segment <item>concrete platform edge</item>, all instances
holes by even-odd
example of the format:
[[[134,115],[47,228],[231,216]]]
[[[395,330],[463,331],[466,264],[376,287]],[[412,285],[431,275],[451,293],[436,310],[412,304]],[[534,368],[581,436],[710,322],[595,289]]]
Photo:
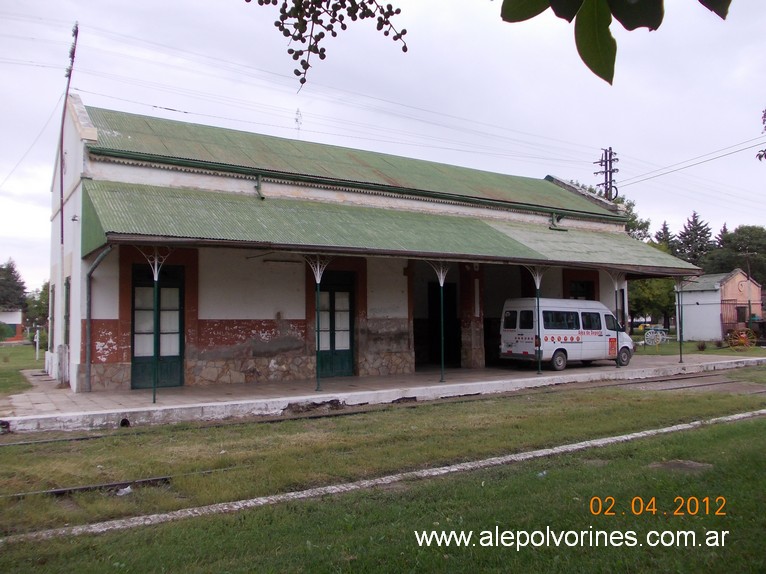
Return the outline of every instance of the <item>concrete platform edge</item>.
[[[766,364],[766,358],[742,358],[699,364],[682,363],[641,369],[617,368],[591,373],[536,374],[526,378],[458,383],[445,383],[380,390],[337,392],[330,393],[322,391],[307,395],[198,404],[181,406],[157,406],[48,415],[7,417],[3,420],[10,424],[10,430],[16,432],[93,430],[118,428],[127,421],[131,427],[195,421],[212,421],[257,416],[278,416],[290,409],[303,408],[337,401],[341,405],[385,404],[400,400],[427,401],[469,395],[502,393],[522,389],[570,383],[594,382],[608,380],[622,381],[723,370]]]

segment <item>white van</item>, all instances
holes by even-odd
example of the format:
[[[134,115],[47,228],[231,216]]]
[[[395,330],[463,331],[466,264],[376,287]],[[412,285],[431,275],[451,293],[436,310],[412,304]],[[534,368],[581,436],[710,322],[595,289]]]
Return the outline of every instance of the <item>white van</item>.
[[[539,311],[542,322],[539,332],[542,355],[541,361],[550,362],[551,367],[557,371],[563,370],[569,361],[581,361],[585,364],[595,360],[615,360],[621,366],[628,365],[634,351],[633,342],[613,315],[601,302],[594,301],[541,298],[539,302]],[[534,361],[538,359],[535,353],[537,331],[537,298],[506,299],[502,313],[500,358]]]

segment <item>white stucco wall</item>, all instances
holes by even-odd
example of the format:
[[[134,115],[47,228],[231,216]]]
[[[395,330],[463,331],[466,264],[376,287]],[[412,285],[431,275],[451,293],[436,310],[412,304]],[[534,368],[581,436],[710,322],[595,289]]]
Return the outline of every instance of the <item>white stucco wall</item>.
[[[695,292],[684,292],[682,298],[683,324],[683,336],[685,340],[704,341],[720,340],[722,336],[720,291],[697,291]]]
[[[19,311],[0,311],[0,322],[4,323],[7,325],[14,325],[22,323],[23,313],[20,309]]]
[[[119,253],[120,247],[115,247],[101,262],[95,270],[92,276],[92,319],[119,319]],[[85,275],[97,256],[97,252],[84,261],[85,265]],[[85,286],[83,286],[82,303],[84,312],[86,309],[86,297]]]
[[[408,261],[401,259],[369,258],[367,268],[367,302],[368,306],[367,311],[368,318],[408,318],[407,276],[403,273]]]
[[[286,254],[267,254],[258,251],[231,249],[199,249],[199,319],[254,319],[269,320],[278,319],[305,319],[305,264],[303,259]]]
[[[77,391],[77,371],[80,361],[80,350],[84,335],[80,319],[85,316],[85,274],[89,263],[81,261],[81,211],[82,199],[81,176],[84,170],[85,160],[84,145],[86,140],[94,136],[96,131],[81,124],[77,109],[69,101],[67,105],[64,130],[64,150],[63,163],[64,167],[63,188],[64,203],[62,211],[60,201],[62,191],[60,172],[60,157],[58,153],[55,162],[51,193],[52,218],[51,223],[51,269],[50,284],[55,294],[53,331],[50,335],[53,343],[52,353],[46,353],[46,370],[54,377],[61,378],[58,368],[56,353],[64,342],[65,280],[70,277],[69,367],[68,372],[70,386]],[[61,243],[61,228],[62,216],[64,233],[63,249]]]
[[[599,284],[600,302],[606,306],[610,310],[615,313],[615,285],[614,281],[609,273],[605,271],[599,271]],[[629,319],[627,315],[627,309],[629,309],[628,290],[627,280],[622,280],[616,286],[617,290],[623,289],[625,293],[618,293],[618,297],[624,297],[624,301],[619,301],[620,308],[625,311],[626,316],[625,318],[626,324]],[[617,318],[622,321],[622,316]],[[625,309],[621,308],[625,304]]]
[[[147,166],[127,165],[113,162],[95,161],[87,163],[85,175],[96,180],[118,181],[143,185],[148,185],[164,187],[176,187],[202,189],[214,192],[237,193],[256,195],[256,182],[254,177],[237,177],[173,170]]]

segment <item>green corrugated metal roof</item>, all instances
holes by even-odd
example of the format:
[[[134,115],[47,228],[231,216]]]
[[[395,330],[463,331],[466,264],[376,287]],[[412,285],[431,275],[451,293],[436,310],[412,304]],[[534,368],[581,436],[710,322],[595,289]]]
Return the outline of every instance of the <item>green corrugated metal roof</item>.
[[[93,239],[103,230],[100,243],[104,243],[109,236],[118,235],[161,237],[206,242],[229,242],[259,246],[298,249],[324,249],[407,255],[417,253],[495,258],[509,255],[524,259],[535,259],[536,252],[476,219],[465,217],[435,215],[422,213],[274,198],[261,200],[256,196],[198,190],[154,187],[105,182],[85,181],[84,188],[96,220],[84,221],[84,229],[94,229],[95,233],[88,233],[89,241],[83,248],[86,253],[100,246]]]
[[[740,270],[736,268],[733,272],[726,273],[706,274],[695,278],[694,280],[684,283],[683,288],[684,291],[715,291],[720,289],[720,284]]]
[[[322,180],[344,185],[381,188],[408,193],[417,192],[441,195],[463,200],[499,202],[508,206],[529,209],[536,207],[580,213],[586,216],[610,219],[623,219],[614,213],[546,180],[507,175],[378,153],[274,137],[240,131],[87,107],[88,113],[98,132],[98,141],[88,146],[92,153],[152,158],[175,163],[208,164],[219,169],[240,168],[266,172],[287,177]]]
[[[698,291],[716,291],[720,289],[722,285],[738,275],[738,274],[747,276],[741,268],[736,268],[727,273],[704,274],[684,283],[683,287],[683,291],[687,292]],[[760,284],[751,278],[750,281],[760,288]]]
[[[309,252],[356,253],[413,257],[428,257],[470,261],[475,260],[552,265],[606,266],[626,269],[638,273],[690,274],[687,268],[696,268],[621,233],[602,233],[583,231],[557,231],[520,223],[504,223],[467,217],[280,198],[260,199],[254,195],[227,193],[196,189],[172,188],[87,180],[83,182],[84,195],[83,224],[83,256],[108,242],[131,243],[150,240],[197,245],[219,244]]]
[[[534,245],[535,250],[548,259],[571,263],[599,264],[618,268],[624,265],[640,267],[666,267],[687,269],[691,272],[698,269],[693,265],[632,238],[624,233],[593,231],[577,229],[567,229],[565,217],[559,224],[559,230],[532,224],[491,222],[490,225],[507,235],[528,245]]]

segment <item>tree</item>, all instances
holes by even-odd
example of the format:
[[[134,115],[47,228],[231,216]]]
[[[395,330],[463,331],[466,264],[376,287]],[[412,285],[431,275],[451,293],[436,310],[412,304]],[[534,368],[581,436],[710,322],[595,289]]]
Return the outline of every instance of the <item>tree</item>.
[[[626,230],[629,235],[635,239],[642,241],[649,239],[650,235],[649,231],[650,225],[650,220],[641,219],[635,209],[635,201],[626,198],[622,196],[619,196],[613,201],[617,204],[624,205],[628,219],[626,226]]]
[[[551,7],[555,15],[570,22],[574,21],[576,46],[582,60],[594,73],[612,84],[617,45],[609,30],[613,16],[629,31],[644,27],[654,31],[661,25],[664,15],[664,0],[503,0],[500,17],[507,22],[519,22],[533,18]],[[403,51],[408,51],[404,38],[407,29],[397,30],[391,19],[402,11],[391,4],[382,4],[376,0],[257,0],[258,6],[279,6],[279,18],[274,22],[278,30],[293,43],[301,45],[297,48],[289,47],[288,52],[299,65],[294,71],[301,84],[305,83],[313,54],[321,60],[326,58],[325,48],[319,46],[328,34],[333,37],[346,30],[352,21],[375,19],[378,31],[400,43]],[[697,0],[721,18],[726,18],[731,0]]]
[[[670,232],[667,221],[663,221],[661,228],[654,235],[654,241],[659,245],[664,247],[666,252],[675,255],[676,253],[676,246],[677,240],[675,235]]]
[[[761,226],[739,226],[732,232],[723,235],[720,247],[712,250],[702,259],[701,265],[706,273],[727,273],[738,267],[749,274],[754,280],[762,285],[766,284],[766,228]]]
[[[27,311],[26,316],[28,321],[33,325],[44,326],[47,324],[49,300],[49,293],[50,283],[46,281],[40,289],[33,291],[27,295],[26,299]]]
[[[402,51],[407,52],[408,48],[404,39],[407,29],[397,30],[390,19],[402,12],[390,4],[383,5],[376,0],[256,0],[259,6],[279,6],[279,17],[274,24],[280,32],[293,43],[301,45],[297,48],[290,47],[287,51],[298,64],[294,72],[302,85],[306,82],[313,54],[321,60],[326,59],[326,49],[320,45],[326,36],[336,37],[340,31],[345,31],[351,22],[376,18],[377,29],[385,36],[391,36],[394,41],[402,43]],[[244,0],[249,4],[251,0]]]
[[[661,25],[664,15],[664,0],[504,0],[501,13],[503,20],[510,22],[524,21],[537,16],[550,7],[556,16],[575,23],[575,41],[578,52],[583,61],[595,74],[611,84],[613,79],[617,45],[609,29],[613,17],[630,31],[643,27],[654,31]],[[726,18],[731,0],[699,0],[699,2],[722,18]]]
[[[669,328],[670,317],[674,316],[675,310],[674,280],[670,278],[661,278],[657,279],[649,279],[633,280],[628,283],[629,316],[634,317],[651,317],[656,320],[662,318],[664,327]],[[671,249],[666,245],[650,241],[649,244],[661,251],[669,253]]]
[[[729,232],[725,221],[722,227],[715,239],[715,243],[718,248],[722,247],[726,236]]]
[[[15,330],[7,324],[0,322],[0,342],[1,342],[15,335]]]
[[[663,326],[669,328],[671,318],[675,313],[675,303],[674,280],[670,278],[658,278],[656,279],[649,279],[633,280],[629,282],[628,289],[629,313],[631,317],[650,317],[656,321],[662,320]]]
[[[14,260],[10,259],[4,264],[0,264],[0,309],[5,309],[14,310],[23,309],[25,305],[25,293],[26,287],[17,269]]]
[[[710,226],[700,219],[696,211],[694,211],[691,217],[687,219],[686,223],[682,231],[678,234],[677,255],[681,258],[695,265],[699,265],[704,257],[712,248],[711,233]]]
[[[615,204],[623,206],[628,220],[625,227],[626,232],[632,237],[641,241],[649,240],[649,234],[650,220],[641,219],[635,209],[635,201],[625,198],[627,197],[619,196],[612,200]],[[573,186],[598,196],[605,200],[606,195],[603,189],[597,188],[591,185],[584,185],[573,179],[568,182]]]

